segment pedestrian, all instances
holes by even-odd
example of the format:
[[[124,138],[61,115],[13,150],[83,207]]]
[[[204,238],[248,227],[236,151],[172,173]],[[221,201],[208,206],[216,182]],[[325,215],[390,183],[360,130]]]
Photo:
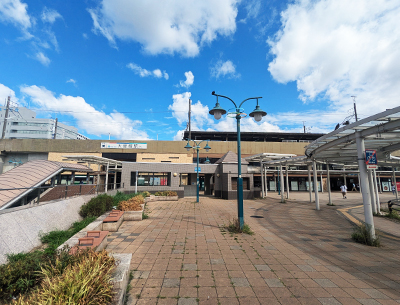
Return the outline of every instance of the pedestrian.
[[[346,197],[347,191],[347,186],[343,184],[342,184],[340,188],[342,193],[343,199],[344,199],[348,198]]]
[[[394,196],[396,193],[396,188],[395,184],[392,183],[392,192]]]
[[[353,191],[357,191],[355,183],[353,183],[352,190]]]

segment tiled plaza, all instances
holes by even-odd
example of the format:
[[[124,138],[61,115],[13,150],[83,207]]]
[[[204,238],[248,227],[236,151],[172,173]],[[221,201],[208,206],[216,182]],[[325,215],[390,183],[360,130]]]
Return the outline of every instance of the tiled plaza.
[[[327,193],[320,194],[321,210],[315,211],[315,203],[310,203],[308,193],[291,193],[287,203],[282,204],[277,193],[269,192],[268,198],[245,201],[245,219],[255,234],[251,236],[244,234],[232,234],[223,229],[236,215],[236,201],[221,200],[209,197],[200,197],[200,203],[195,203],[195,198],[186,198],[173,202],[154,202],[147,204],[148,219],[137,222],[124,222],[117,233],[113,233],[107,249],[114,252],[133,253],[131,268],[133,276],[128,304],[292,304],[400,304],[400,224],[375,216],[377,229],[385,230],[380,233],[382,247],[374,248],[354,243],[350,238],[354,225],[338,210],[345,208],[354,218],[362,218],[361,193],[349,193],[346,199],[341,199],[341,193],[333,193],[334,206],[327,206]],[[393,197],[393,194],[382,194],[382,203]]]

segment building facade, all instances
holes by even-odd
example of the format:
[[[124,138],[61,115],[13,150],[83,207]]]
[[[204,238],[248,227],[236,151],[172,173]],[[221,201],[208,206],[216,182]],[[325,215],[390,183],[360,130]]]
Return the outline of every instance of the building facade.
[[[22,107],[9,107],[8,112],[8,117],[5,118],[7,108],[3,107],[0,110],[0,132],[2,132],[5,124],[5,128],[4,139],[68,139],[87,140],[87,137],[79,133],[77,128],[61,123],[54,119],[48,119],[36,118],[36,113],[28,108]]]

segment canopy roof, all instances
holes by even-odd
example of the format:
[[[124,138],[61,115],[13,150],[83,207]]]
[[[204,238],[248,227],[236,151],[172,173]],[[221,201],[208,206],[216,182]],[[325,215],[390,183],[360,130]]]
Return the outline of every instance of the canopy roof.
[[[11,205],[18,200],[35,190],[35,188],[41,185],[48,180],[62,172],[66,171],[87,172],[91,172],[93,170],[83,165],[52,161],[44,160],[36,160],[34,161],[30,161],[0,175],[0,210],[5,208]]]
[[[364,141],[366,149],[371,149],[376,150],[377,154],[378,162],[380,166],[400,164],[400,159],[389,154],[400,149],[400,107],[396,107],[358,121],[338,129],[317,139],[306,147],[305,152],[307,157],[319,161],[332,163],[351,164],[357,164],[356,132],[359,132]]]
[[[108,164],[111,170],[112,167],[112,171],[121,171],[121,168],[117,168],[118,166],[122,166],[122,161],[96,156],[90,155],[75,155],[71,156],[63,156],[65,159],[65,161],[75,161],[79,163],[86,163],[90,165],[91,164],[103,165],[107,166],[107,164]]]

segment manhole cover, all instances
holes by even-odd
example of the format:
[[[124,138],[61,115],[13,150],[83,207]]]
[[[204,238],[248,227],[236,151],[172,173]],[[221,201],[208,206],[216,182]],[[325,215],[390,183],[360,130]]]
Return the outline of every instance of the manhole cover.
[[[265,218],[262,216],[253,215],[249,217],[256,218]]]

